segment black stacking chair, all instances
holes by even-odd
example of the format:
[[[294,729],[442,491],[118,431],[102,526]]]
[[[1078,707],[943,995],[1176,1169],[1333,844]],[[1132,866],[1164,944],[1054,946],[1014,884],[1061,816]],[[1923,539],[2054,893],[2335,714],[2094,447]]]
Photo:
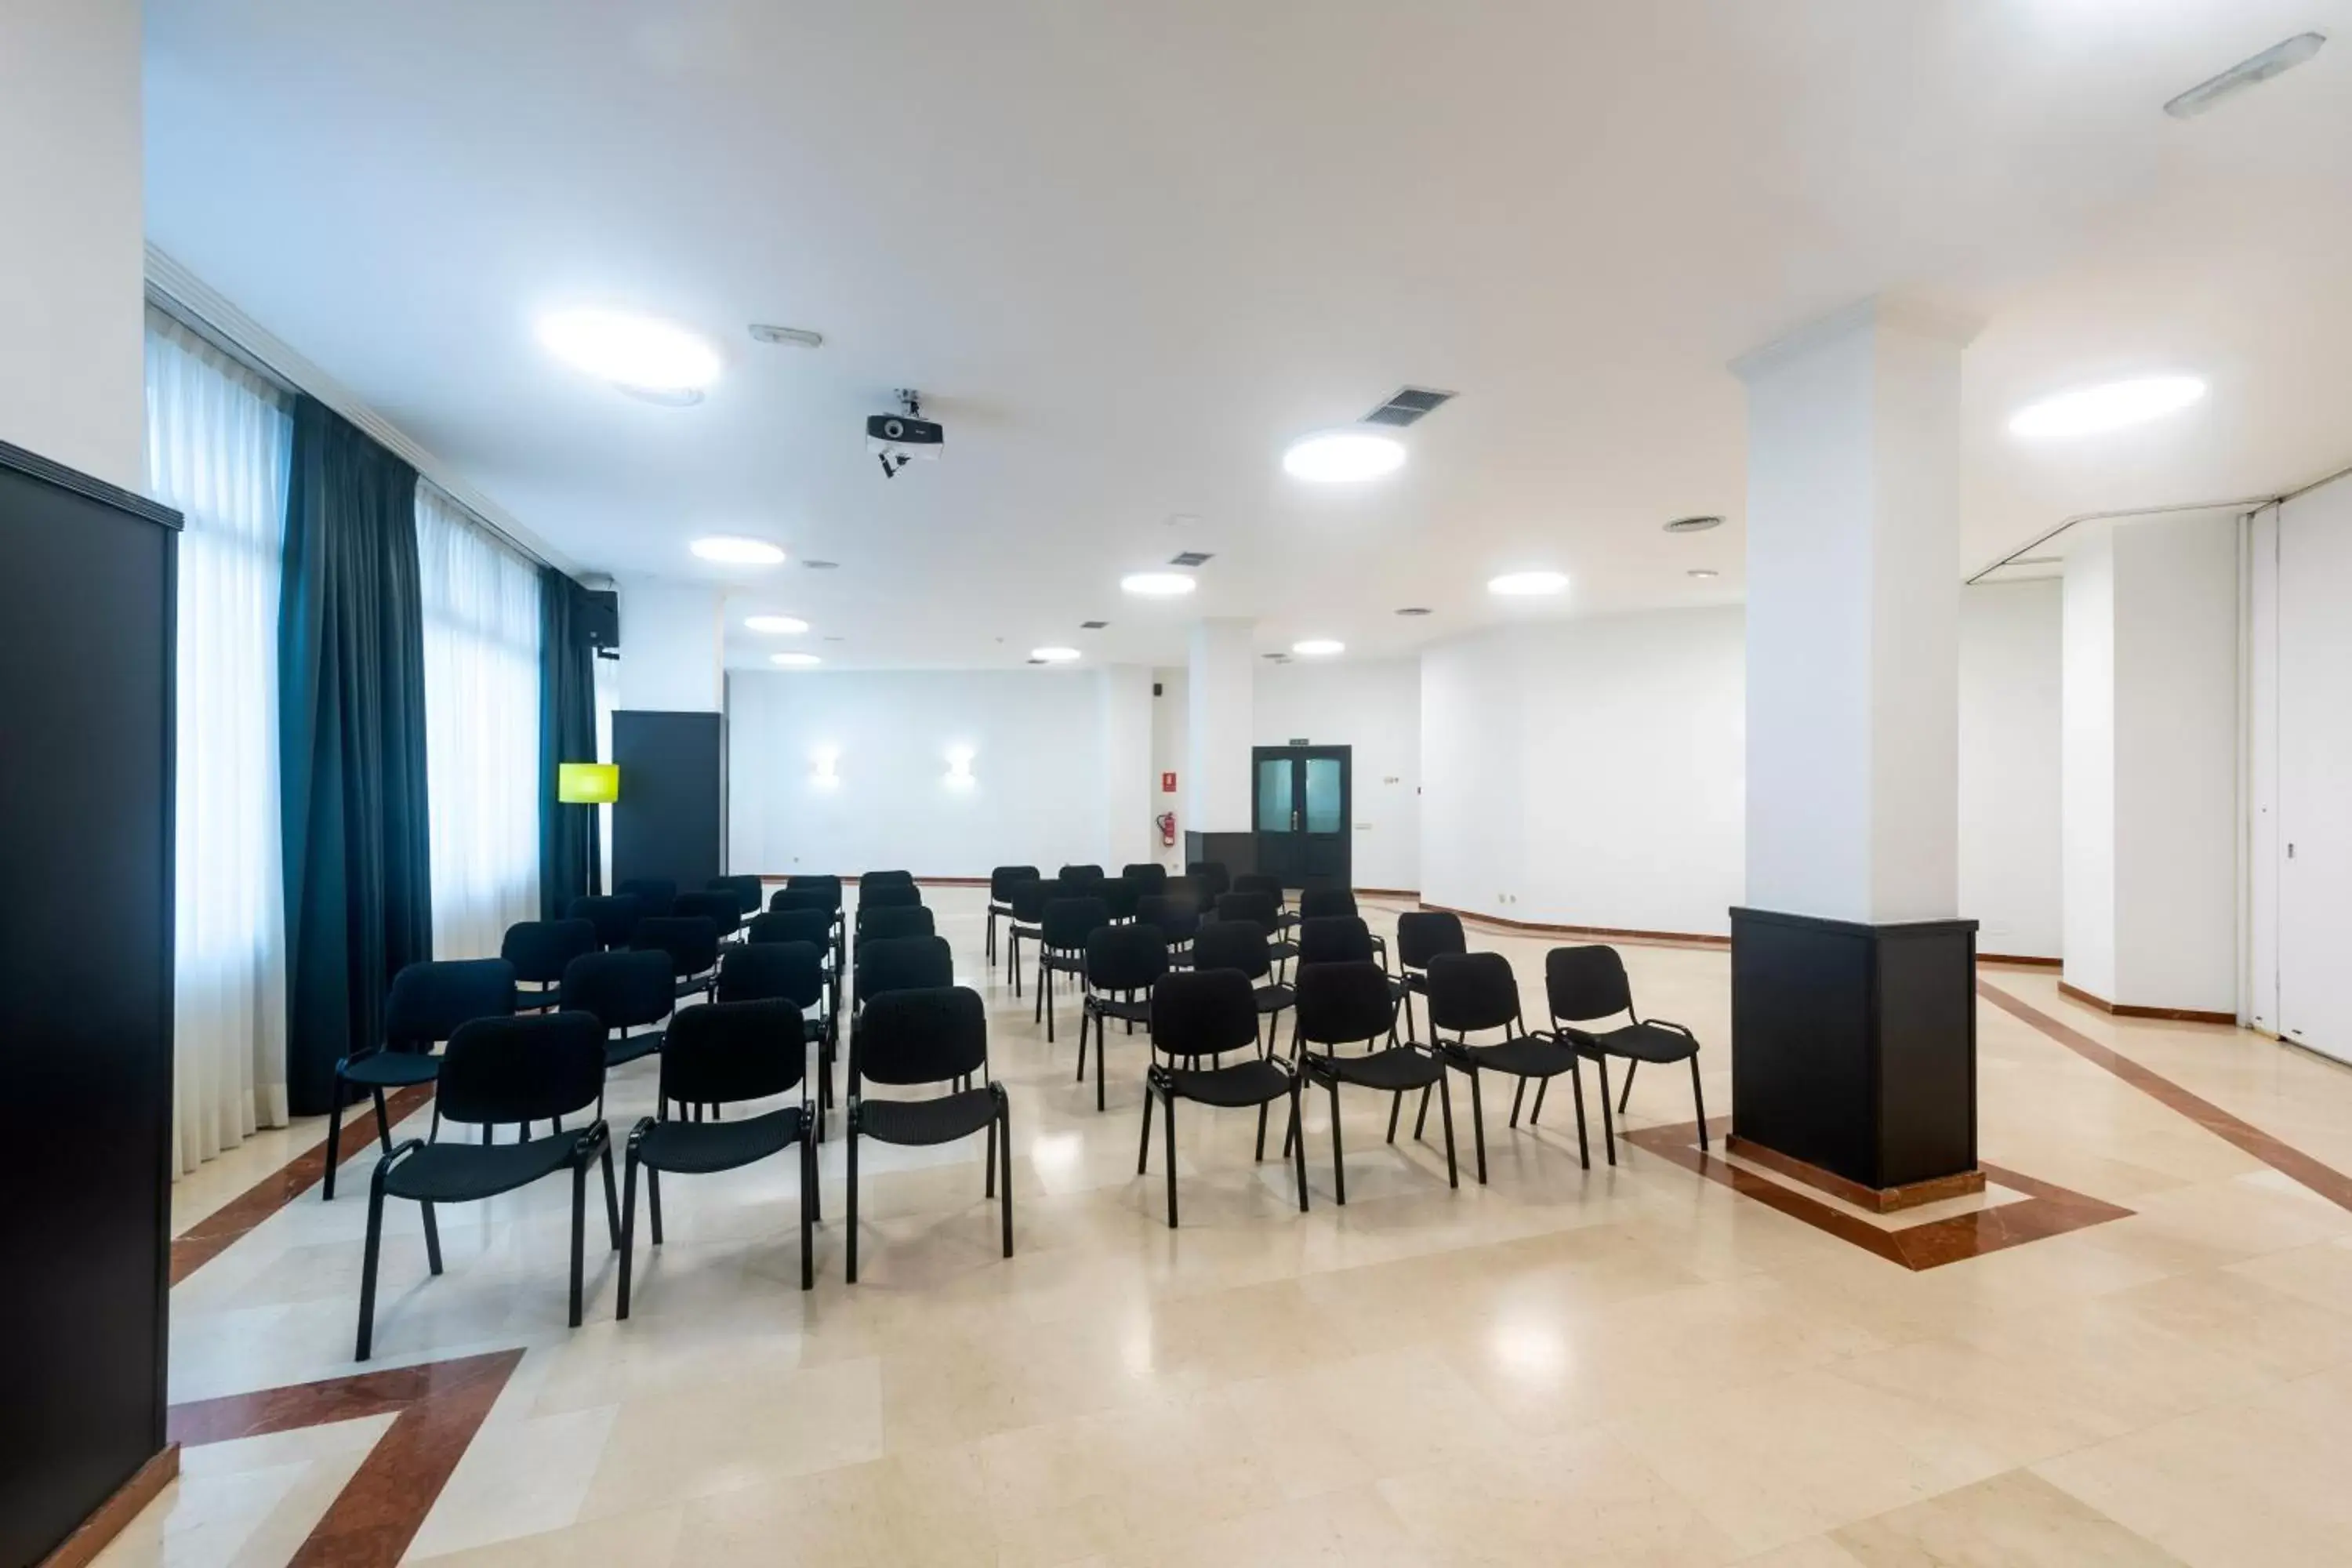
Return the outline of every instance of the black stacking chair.
[[[675,880],[662,878],[635,878],[617,882],[614,890],[616,894],[638,899],[641,915],[656,917],[670,915],[678,891]]]
[[[992,966],[997,954],[997,928],[999,921],[1012,917],[1013,888],[1023,880],[1039,880],[1040,873],[1035,866],[1000,866],[992,869],[984,933],[984,958]]]
[[[1187,861],[1185,875],[1200,885],[1203,908],[1213,907],[1213,899],[1232,889],[1232,879],[1227,868],[1222,861]]]
[[[637,921],[647,911],[635,895],[616,894],[582,896],[572,899],[566,908],[566,919],[585,919],[594,926],[598,945],[609,951],[626,950]]]
[[[1065,884],[1100,883],[1106,879],[1104,868],[1098,864],[1077,864],[1060,867],[1055,879]]]
[[[1098,1112],[1106,1109],[1104,1056],[1107,1021],[1123,1020],[1130,1035],[1137,1024],[1150,1025],[1151,1015],[1150,989],[1170,969],[1167,942],[1159,928],[1140,923],[1097,926],[1086,938],[1082,983],[1084,991],[1076,1080],[1083,1082],[1087,1027],[1091,1024],[1095,1037]]]
[[[743,874],[712,878],[707,885],[707,889],[713,892],[725,891],[735,893],[737,899],[739,921],[744,921],[765,910],[766,897],[762,879],[755,875]]]
[[[512,967],[518,984],[516,1010],[531,1010],[555,1005],[563,971],[572,958],[596,950],[599,944],[593,922],[584,920],[523,921],[509,927],[503,936],[500,956]]]
[[[822,887],[813,886],[788,886],[771,894],[766,906],[771,912],[806,911],[822,911],[827,914],[829,926],[831,915],[841,907],[836,894]]]
[[[856,1283],[857,1264],[858,1148],[866,1137],[898,1145],[929,1146],[960,1140],[984,1130],[988,1132],[986,1194],[1000,1201],[1003,1256],[1013,1255],[1009,1100],[1002,1085],[989,1079],[985,1007],[978,993],[967,987],[946,986],[894,991],[872,997],[862,1005],[850,1047],[848,1084],[846,1279]],[[864,1090],[868,1083],[898,1087],[969,1083],[976,1073],[982,1082],[927,1100],[868,1099]]]
[[[676,998],[684,998],[698,993],[708,994],[715,984],[719,945],[718,930],[705,915],[648,917],[640,921],[631,941],[632,951],[662,952],[668,956],[673,965]]]
[[[373,1100],[380,1146],[388,1152],[394,1148],[385,1090],[434,1082],[443,1065],[433,1047],[452,1038],[462,1025],[477,1018],[511,1016],[516,1007],[515,973],[504,959],[418,962],[404,967],[394,977],[385,1003],[383,1041],[336,1061],[321,1201],[331,1201],[341,1156],[340,1137],[347,1086],[367,1090]]]
[[[1408,1036],[1415,1035],[1412,994],[1427,993],[1426,967],[1434,957],[1444,954],[1458,954],[1467,952],[1464,929],[1457,915],[1444,911],[1415,911],[1401,914],[1398,919],[1397,956],[1401,980],[1407,992],[1404,1004]]]
[[[1087,942],[1092,931],[1109,923],[1108,906],[1099,896],[1065,897],[1048,901],[1043,911],[1038,945],[1038,967],[1035,1015],[1044,1022],[1049,1044],[1055,1040],[1054,977],[1057,973],[1075,976],[1083,991]]]
[[[1272,962],[1265,928],[1253,921],[1220,919],[1200,924],[1192,947],[1192,967],[1196,971],[1224,968],[1238,970],[1253,983],[1255,1004],[1261,1016],[1273,1017],[1294,1005],[1296,994],[1290,985],[1271,982]]]
[[[611,1244],[620,1245],[619,1217],[607,1128],[600,1118],[583,1128],[509,1144],[443,1142],[440,1125],[551,1122],[601,1102],[605,1068],[597,1019],[562,1011],[552,1015],[481,1018],[461,1026],[449,1041],[436,1090],[437,1118],[432,1141],[406,1139],[380,1159],[370,1184],[355,1359],[365,1362],[372,1352],[383,1203],[389,1195],[421,1204],[429,1270],[443,1272],[436,1205],[488,1199],[568,1168],[572,1173],[569,1322],[576,1329],[582,1321],[586,1173],[591,1163],[602,1163]]]
[[[1116,924],[1133,921],[1142,889],[1140,885],[1121,878],[1088,884],[1085,889],[1089,895],[1100,898],[1106,905],[1108,918]]]
[[[660,1049],[663,1037],[658,1028],[631,1036],[630,1028],[660,1024],[673,1010],[677,995],[671,958],[661,951],[590,953],[574,960],[564,973],[560,1003],[566,1012],[585,1012],[599,1020],[606,1031],[604,1063],[607,1068],[622,1066]]]
[[[1379,962],[1380,939],[1371,933],[1361,918],[1350,916],[1319,916],[1302,920],[1297,926],[1297,962],[1300,971],[1313,963],[1338,962]],[[1401,1002],[1408,995],[1402,982],[1391,976],[1390,982],[1392,998]]]
[[[1189,876],[1170,877],[1159,890],[1162,896],[1188,900],[1197,911],[1213,908],[1213,896],[1199,879]]]
[[[788,877],[784,893],[803,895],[798,900],[779,903],[772,899],[771,909],[823,908],[831,911],[835,934],[835,950],[836,969],[845,961],[845,935],[842,915],[844,902],[842,879],[837,876],[827,874],[803,874]]]
[[[1015,997],[1023,994],[1019,949],[1024,940],[1042,941],[1044,913],[1047,904],[1066,895],[1059,879],[1033,879],[1018,883],[1013,889],[1007,968],[1012,975]]]
[[[815,1044],[820,1051],[820,1085],[828,1084],[836,1036],[829,984],[823,966],[824,948],[812,942],[740,944],[721,959],[716,998],[718,1003],[782,1000],[791,1002],[803,1019],[801,1033],[803,1045]],[[812,1007],[818,1011],[815,1017],[806,1016]]]
[[[806,1056],[802,1017],[788,999],[723,1002],[682,1009],[671,1024],[661,1066],[660,1104],[727,1105],[770,1099],[800,1089],[800,1103],[731,1121],[643,1118],[627,1135],[621,1234],[617,1318],[629,1317],[638,1172],[646,1170],[652,1245],[663,1245],[658,1174],[702,1174],[737,1169],[798,1146],[803,1289],[813,1289],[813,1226],[820,1213],[814,1116],[806,1094]]]
[[[1233,878],[1231,891],[1237,894],[1264,894],[1271,900],[1275,910],[1275,919],[1269,925],[1269,934],[1278,939],[1296,923],[1297,916],[1288,907],[1286,890],[1280,877],[1268,873],[1241,873]]]
[[[839,1012],[839,976],[835,967],[831,913],[818,909],[797,909],[760,914],[746,924],[746,942],[756,945],[799,942],[818,947],[828,986],[827,1007],[829,1016]]]
[[[854,1001],[859,1009],[873,997],[897,990],[941,988],[953,985],[951,952],[946,940],[932,934],[874,941],[860,948],[855,977]]]
[[[911,880],[904,881],[885,880],[880,882],[860,881],[858,907],[861,917],[866,910],[891,908],[919,907],[922,903],[920,890]]]
[[[868,907],[861,904],[856,921],[856,938],[859,943],[875,940],[889,940],[908,936],[927,936],[936,934],[935,912],[922,905]]]
[[[1216,922],[1244,921],[1257,925],[1267,933],[1269,941],[1267,956],[1270,963],[1279,965],[1297,956],[1297,945],[1290,941],[1276,940],[1282,918],[1279,905],[1275,897],[1261,890],[1238,890],[1220,895],[1216,900]]]
[[[1446,1064],[1469,1074],[1473,1101],[1474,1137],[1479,1183],[1487,1181],[1479,1078],[1482,1071],[1501,1073],[1517,1079],[1510,1125],[1517,1128],[1527,1083],[1532,1079],[1546,1088],[1551,1077],[1569,1075],[1576,1099],[1580,1163],[1590,1168],[1577,1047],[1549,1033],[1527,1031],[1522,1019],[1516,979],[1507,959],[1495,952],[1441,955],[1430,961],[1428,995],[1433,1043]],[[1504,1038],[1486,1044],[1471,1044],[1468,1035],[1499,1029]],[[1453,1041],[1444,1037],[1447,1029],[1455,1033]]]
[[[1701,1045],[1685,1026],[1654,1018],[1643,1020],[1636,1014],[1621,957],[1612,946],[1595,945],[1553,949],[1546,956],[1546,986],[1549,1009],[1558,1035],[1597,1064],[1604,1121],[1604,1142],[1610,1163],[1614,1165],[1613,1124],[1606,1061],[1612,1055],[1627,1060],[1623,1095],[1615,1109],[1624,1110],[1636,1068],[1644,1062],[1663,1065],[1689,1060],[1695,1109],[1703,1151],[1709,1144],[1697,1058]],[[1576,1026],[1622,1013],[1630,1022],[1614,1029],[1598,1030]],[[1541,1090],[1535,1111],[1540,1115]]]
[[[1346,887],[1317,887],[1302,890],[1295,916],[1297,926],[1317,919],[1339,918],[1362,919],[1353,891]],[[1389,950],[1387,941],[1378,933],[1369,933],[1371,946],[1378,960],[1386,965]]]
[[[1385,973],[1374,961],[1301,965],[1294,1021],[1293,1053],[1306,1083],[1325,1085],[1329,1092],[1337,1202],[1345,1205],[1345,1192],[1339,1088],[1345,1084],[1391,1092],[1392,1103],[1386,1141],[1394,1142],[1403,1093],[1418,1088],[1425,1099],[1432,1085],[1439,1090],[1450,1187],[1459,1187],[1445,1068],[1433,1049],[1398,1039],[1394,1028],[1397,1007]],[[1367,1055],[1342,1055],[1337,1047],[1361,1041],[1371,1047]]]
[[[742,928],[742,913],[738,894],[732,889],[678,894],[672,904],[672,918],[703,918],[711,921],[717,942],[727,942]]]
[[[1257,1010],[1247,979],[1231,969],[1169,973],[1152,988],[1148,1006],[1152,1058],[1147,1072],[1137,1175],[1145,1174],[1150,1140],[1153,1095],[1160,1096],[1165,1120],[1168,1226],[1178,1226],[1174,1104],[1180,1098],[1208,1106],[1259,1109],[1255,1160],[1263,1161],[1269,1106],[1280,1100],[1289,1100],[1286,1153],[1295,1157],[1299,1208],[1307,1213],[1308,1202],[1300,1115],[1299,1079],[1293,1062],[1257,1054]],[[1248,1052],[1248,1058],[1230,1068],[1220,1065],[1225,1052]],[[1162,1067],[1157,1056],[1164,1051],[1171,1059]],[[1198,1066],[1203,1057],[1213,1063],[1207,1069]]]
[[[1201,925],[1197,908],[1189,899],[1171,894],[1145,894],[1138,900],[1136,922],[1159,930],[1169,947],[1169,962],[1171,968],[1190,968],[1192,962],[1189,948]]]
[[[909,870],[893,868],[866,871],[860,878],[861,889],[886,883],[911,886],[915,885],[915,879]]]
[[[1142,893],[1156,893],[1163,890],[1169,879],[1165,866],[1158,862],[1129,863],[1122,867],[1120,880],[1135,883]]]

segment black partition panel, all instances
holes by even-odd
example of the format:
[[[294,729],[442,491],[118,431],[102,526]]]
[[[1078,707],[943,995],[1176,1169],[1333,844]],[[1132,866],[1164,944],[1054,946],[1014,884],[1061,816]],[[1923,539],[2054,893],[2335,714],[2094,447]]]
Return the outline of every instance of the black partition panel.
[[[0,443],[0,1566],[37,1563],[163,1447],[172,1089],[173,711],[176,513]]]
[[[616,710],[613,716],[613,758],[619,770],[619,797],[613,813],[613,870],[615,885],[634,878],[668,878],[682,890],[698,890],[723,871],[723,739],[721,716],[714,712]]]

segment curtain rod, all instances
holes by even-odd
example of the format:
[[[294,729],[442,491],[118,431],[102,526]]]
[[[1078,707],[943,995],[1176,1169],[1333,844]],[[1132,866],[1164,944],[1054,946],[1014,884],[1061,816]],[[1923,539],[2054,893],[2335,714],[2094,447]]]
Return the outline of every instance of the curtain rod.
[[[583,573],[496,503],[302,354],[284,342],[151,241],[145,247],[146,292],[150,301],[252,369],[289,391],[309,395],[346,419],[412,467],[483,529],[534,564],[551,566],[578,580]]]

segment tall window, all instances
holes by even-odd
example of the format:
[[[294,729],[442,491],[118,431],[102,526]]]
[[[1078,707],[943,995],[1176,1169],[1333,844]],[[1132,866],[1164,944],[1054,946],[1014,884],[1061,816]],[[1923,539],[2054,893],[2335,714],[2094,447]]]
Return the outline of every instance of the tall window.
[[[174,1173],[185,1173],[261,1127],[286,1123],[283,881],[280,853],[277,636],[291,423],[278,389],[172,319],[150,310],[146,336],[148,489],[184,515],[177,587],[176,923]]]
[[[445,959],[496,955],[507,925],[538,917],[539,820],[540,589],[535,567],[477,524],[450,497],[420,480],[416,506],[424,622],[431,880],[435,956]]]

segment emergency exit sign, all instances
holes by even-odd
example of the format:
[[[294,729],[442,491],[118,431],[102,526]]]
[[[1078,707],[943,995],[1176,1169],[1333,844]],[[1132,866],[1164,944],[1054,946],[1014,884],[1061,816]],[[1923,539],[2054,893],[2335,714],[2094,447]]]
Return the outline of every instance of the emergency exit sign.
[[[1177,773],[1172,771],[1163,771],[1160,775],[1160,789],[1162,793],[1174,793],[1177,788]]]

